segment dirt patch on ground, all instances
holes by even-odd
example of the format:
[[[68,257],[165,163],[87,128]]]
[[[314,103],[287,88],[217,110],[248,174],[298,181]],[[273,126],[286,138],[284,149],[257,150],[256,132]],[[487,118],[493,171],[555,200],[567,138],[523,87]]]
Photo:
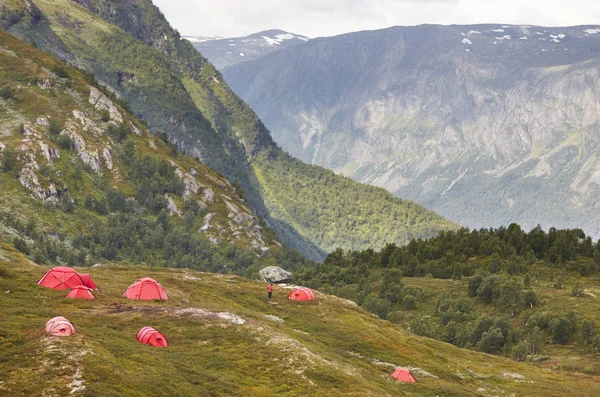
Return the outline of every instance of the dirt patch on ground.
[[[212,312],[207,310],[196,308],[189,307],[191,308],[179,309],[175,310],[169,313],[169,315],[179,317],[184,317],[184,316],[203,319],[218,320],[225,320],[230,322],[234,324],[240,325],[245,324],[246,321],[240,317],[227,312]]]
[[[165,313],[169,311],[169,309],[165,307],[147,306],[133,306],[118,304],[111,304],[105,314],[137,313],[141,313],[151,315],[161,313]]]

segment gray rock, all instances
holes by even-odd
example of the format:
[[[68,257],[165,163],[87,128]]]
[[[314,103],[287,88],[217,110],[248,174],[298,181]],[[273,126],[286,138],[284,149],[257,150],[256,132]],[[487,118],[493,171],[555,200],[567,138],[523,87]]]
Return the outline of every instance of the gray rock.
[[[270,266],[264,268],[259,271],[260,280],[264,282],[275,283],[288,283],[292,281],[293,275],[292,273],[283,269],[279,267],[274,266]]]
[[[204,190],[202,200],[205,202],[210,203],[214,202],[214,198],[215,196],[214,191],[210,188]]]
[[[181,210],[179,210],[173,199],[166,194],[165,197],[166,198],[168,199],[168,203],[167,207],[170,216],[178,215],[180,218],[182,215],[182,214]]]
[[[117,108],[112,101],[96,88],[92,87],[90,92],[89,103],[93,105],[97,110],[102,111],[108,111],[109,113],[110,120],[119,124],[123,123],[123,119],[121,114]]]

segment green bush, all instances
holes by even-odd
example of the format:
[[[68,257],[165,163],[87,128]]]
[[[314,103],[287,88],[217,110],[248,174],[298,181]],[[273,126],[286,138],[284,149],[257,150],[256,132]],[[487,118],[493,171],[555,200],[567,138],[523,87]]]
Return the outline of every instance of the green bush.
[[[66,67],[59,63],[56,63],[52,69],[52,72],[56,74],[59,78],[68,78],[69,76],[68,71]]]
[[[17,158],[16,154],[12,148],[8,147],[7,147],[2,154],[1,158],[2,164],[2,168],[4,172],[8,172],[14,170],[16,166],[17,162]]]
[[[66,150],[71,150],[75,148],[74,141],[67,135],[61,135],[60,137],[59,135],[57,142],[60,147]]]
[[[0,97],[4,99],[4,100],[8,100],[14,97],[14,91],[11,87],[7,86],[4,86],[0,88]]]
[[[49,132],[53,135],[57,135],[64,129],[64,125],[57,120],[52,118],[49,122],[49,126],[48,128]]]

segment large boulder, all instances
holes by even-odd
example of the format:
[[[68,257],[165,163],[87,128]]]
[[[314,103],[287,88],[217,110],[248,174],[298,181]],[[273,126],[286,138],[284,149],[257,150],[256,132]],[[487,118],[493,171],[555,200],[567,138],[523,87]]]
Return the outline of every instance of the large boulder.
[[[291,282],[293,275],[292,273],[285,270],[279,267],[274,266],[270,266],[264,268],[259,271],[260,280],[264,282],[275,283],[287,283]]]

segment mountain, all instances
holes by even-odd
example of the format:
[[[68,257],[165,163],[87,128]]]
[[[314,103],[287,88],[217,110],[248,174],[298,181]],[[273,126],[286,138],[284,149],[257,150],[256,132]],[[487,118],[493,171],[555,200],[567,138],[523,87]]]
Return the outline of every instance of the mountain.
[[[350,301],[319,293],[316,302],[287,301],[288,288],[277,287],[272,302],[267,302],[264,284],[246,279],[180,269],[166,269],[135,266],[106,266],[90,269],[91,276],[101,289],[96,300],[63,299],[67,292],[48,289],[35,284],[49,268],[33,264],[9,246],[0,242],[0,288],[2,295],[0,394],[19,396],[55,395],[144,396],[294,396],[308,394],[316,396],[397,396],[450,395],[471,396],[494,395],[598,395],[600,385],[592,376],[539,368],[490,355],[457,348],[449,344],[413,335],[360,309]],[[120,294],[139,277],[151,277],[159,281],[168,293],[169,301],[127,301]],[[49,336],[44,332],[44,323],[58,314],[72,321],[77,330],[77,335],[62,338]],[[165,334],[170,344],[165,350],[140,344],[134,336],[147,324]],[[396,366],[410,367],[417,383],[403,384],[388,378]]]
[[[353,33],[335,37],[314,39],[302,46],[283,50],[224,70],[225,80],[259,115],[283,149],[306,162],[321,165],[359,181],[383,187],[399,196],[413,200],[456,222],[472,228],[505,225],[515,221],[528,229],[540,224],[544,227],[582,228],[596,239],[600,236],[600,213],[597,209],[600,186],[600,107],[600,26],[553,27],[493,25],[455,26],[423,25]]]
[[[302,45],[309,41],[308,37],[298,35],[281,30],[274,29],[257,33],[248,36],[235,38],[223,38],[211,36],[197,37],[186,37],[193,45],[200,52],[213,64],[220,70],[230,66],[239,64],[254,59],[259,58],[263,56],[282,49],[294,47]]]
[[[14,245],[39,263],[85,265],[106,261],[190,268],[243,274],[251,267],[256,272],[263,264],[275,264],[275,256],[283,249],[270,230],[252,212],[238,190],[230,181],[196,160],[177,151],[164,135],[156,136],[132,114],[127,105],[90,77],[0,30],[0,121],[0,180],[3,190],[0,200],[0,240]]]
[[[251,109],[229,89],[218,71],[169,25],[160,12],[149,0],[112,1],[104,0],[53,1],[38,0],[34,1],[13,1],[4,5],[0,20],[4,29],[73,65],[88,71],[131,107],[132,111],[157,134],[165,133],[177,148],[222,174],[238,187],[253,212],[275,230],[282,242],[313,258],[323,258],[326,253],[341,245],[344,249],[377,248],[388,242],[404,243],[413,238],[433,236],[440,230],[455,229],[456,225],[412,202],[397,199],[382,190],[358,184],[318,167],[307,166],[286,154],[273,142],[269,132]]]

